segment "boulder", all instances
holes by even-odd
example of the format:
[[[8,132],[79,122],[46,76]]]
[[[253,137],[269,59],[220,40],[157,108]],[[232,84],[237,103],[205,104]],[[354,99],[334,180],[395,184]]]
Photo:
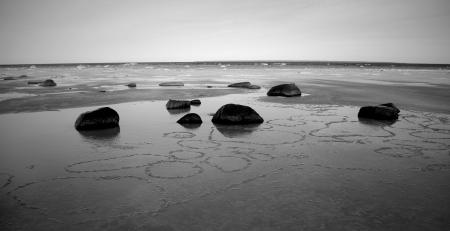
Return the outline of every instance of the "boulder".
[[[200,105],[201,103],[202,102],[198,99],[193,99],[195,100],[191,100],[190,103],[192,105]]]
[[[367,106],[361,107],[358,113],[358,117],[361,118],[371,119],[378,120],[396,120],[398,119],[398,115],[400,111],[399,109],[395,107],[392,103],[387,103],[389,104],[383,104],[376,106]]]
[[[194,113],[190,113],[185,115],[177,121],[177,123],[182,124],[201,124],[202,122],[201,118],[198,114]]]
[[[259,89],[262,87],[255,85],[253,85],[249,82],[240,82],[238,83],[234,83],[227,86],[229,87],[236,88],[240,88],[255,89]]]
[[[182,82],[163,82],[165,83],[160,83],[159,86],[184,86],[184,83]]]
[[[103,107],[92,111],[86,112],[81,114],[77,119],[75,123],[75,128],[78,130],[90,130],[103,129],[119,127],[119,117],[118,113],[114,110],[108,107]]]
[[[39,84],[39,86],[47,87],[51,87],[56,86],[56,84],[52,79],[48,79]]]
[[[137,86],[136,83],[130,83],[125,86],[128,86],[130,88],[135,88]]]
[[[398,113],[401,111],[392,103],[386,103],[384,104],[380,104],[380,106],[384,106],[392,108]]]
[[[272,87],[267,93],[268,96],[282,96],[286,97],[301,96],[301,92],[299,88],[293,83],[289,84],[283,84]]]
[[[174,100],[170,99],[166,104],[166,108],[169,109],[177,109],[190,108],[190,101],[182,100]]]
[[[263,118],[254,110],[250,107],[242,105],[234,104],[226,104],[219,109],[214,115],[212,119],[212,123],[223,124],[255,124],[264,122]]]

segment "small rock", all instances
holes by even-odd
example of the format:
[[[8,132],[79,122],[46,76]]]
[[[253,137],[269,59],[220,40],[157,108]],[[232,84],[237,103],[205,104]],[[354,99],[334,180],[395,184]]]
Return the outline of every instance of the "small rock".
[[[201,124],[202,122],[201,118],[198,114],[194,113],[190,113],[185,115],[177,121],[177,123],[182,124]]]
[[[169,109],[175,109],[190,108],[190,101],[182,100],[174,100],[170,99],[166,104],[166,108]]]
[[[163,82],[165,83],[160,83],[159,86],[184,86],[184,83],[182,82]]]
[[[392,103],[387,103],[389,104],[383,104],[376,106],[367,106],[361,107],[358,113],[358,117],[360,118],[364,118],[378,120],[397,120],[398,118],[398,114],[400,111],[399,109],[395,107]]]
[[[242,105],[234,104],[226,104],[219,109],[214,115],[212,119],[212,123],[223,124],[253,124],[260,123],[264,122],[263,118],[255,111],[250,107]]]
[[[17,77],[9,76],[8,77],[4,77],[3,80],[17,80],[18,78]]]
[[[207,85],[207,88],[213,88],[213,86]]]
[[[234,83],[227,86],[229,87],[236,88],[240,88],[255,89],[259,89],[262,87],[255,85],[253,85],[249,82],[240,82],[238,83]]]
[[[56,84],[52,79],[48,79],[39,84],[39,86],[47,87],[51,87],[56,86]]]
[[[286,97],[301,96],[301,92],[299,88],[293,83],[289,84],[283,84],[272,87],[267,93],[268,96],[282,96]]]
[[[108,107],[104,107],[95,110],[83,113],[78,117],[75,123],[75,128],[78,130],[89,130],[104,129],[118,127],[119,125],[119,117],[118,113],[114,110]]]
[[[193,99],[195,100],[191,100],[190,103],[192,105],[200,105],[201,103],[202,102],[198,99]]]
[[[130,83],[125,86],[128,86],[130,88],[135,88],[137,86],[136,83]]]
[[[27,84],[32,85],[36,84],[40,84],[44,82],[43,80],[31,80],[27,82]]]

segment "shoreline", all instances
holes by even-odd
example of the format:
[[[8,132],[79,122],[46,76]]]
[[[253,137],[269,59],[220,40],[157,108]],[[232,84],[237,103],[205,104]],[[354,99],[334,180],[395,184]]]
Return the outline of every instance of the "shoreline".
[[[309,80],[296,83],[303,93],[309,95],[298,97],[276,97],[260,96],[256,100],[261,102],[278,103],[287,105],[300,104],[355,106],[364,106],[392,102],[401,109],[425,112],[450,114],[450,109],[447,105],[447,101],[450,97],[450,85],[416,86],[403,86],[360,83],[343,81],[315,80]],[[131,89],[101,92],[97,89],[86,87],[81,87],[74,91],[54,92],[57,88],[45,90],[44,94],[28,97],[8,99],[0,102],[0,114],[47,111],[64,109],[134,102],[176,99],[190,100],[200,98],[222,96],[232,94],[251,94],[255,92],[247,89],[231,88],[185,89],[181,88]],[[262,90],[267,91],[270,87],[283,82],[270,82],[262,85]],[[35,90],[13,91],[20,94],[31,94],[39,92]]]

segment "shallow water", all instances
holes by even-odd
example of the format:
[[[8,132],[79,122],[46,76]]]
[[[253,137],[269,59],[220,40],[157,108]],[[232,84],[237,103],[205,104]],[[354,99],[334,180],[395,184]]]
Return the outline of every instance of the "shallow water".
[[[120,113],[120,129],[79,133],[72,126],[78,114],[97,107],[68,109],[53,111],[0,115],[1,136],[0,187],[1,217],[0,228],[4,230],[293,230],[444,230],[449,228],[450,200],[450,115],[402,110],[399,121],[391,125],[370,121],[359,121],[357,117],[358,107],[330,105],[286,105],[259,101],[264,92],[250,94],[203,98],[201,106],[191,108],[190,112],[198,113],[204,121],[199,128],[190,129],[175,123],[187,111],[179,114],[167,112],[164,101],[125,103],[110,106]],[[210,122],[211,116],[221,105],[234,102],[251,106],[266,120],[260,126],[216,126]]]

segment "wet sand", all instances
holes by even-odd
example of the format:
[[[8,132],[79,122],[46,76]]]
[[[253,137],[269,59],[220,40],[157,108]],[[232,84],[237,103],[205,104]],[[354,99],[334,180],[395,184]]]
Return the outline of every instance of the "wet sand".
[[[0,119],[3,129],[11,132],[2,134],[1,193],[2,216],[0,227],[4,230],[125,230],[397,230],[444,230],[450,227],[448,220],[450,198],[449,170],[450,166],[450,116],[446,114],[402,110],[399,121],[390,125],[369,121],[361,121],[356,118],[358,107],[344,106],[299,104],[295,105],[261,102],[262,93],[254,93],[204,98],[201,106],[190,108],[204,119],[204,123],[197,129],[185,128],[174,122],[185,113],[172,114],[164,109],[165,101],[139,102],[111,105],[121,115],[120,130],[80,133],[73,129],[73,122],[78,114],[96,107],[29,113],[3,114]],[[210,122],[209,114],[228,102],[238,102],[250,106],[260,113],[266,122],[258,126],[216,126]]]
[[[450,115],[446,106],[449,95],[447,81],[439,71],[433,83],[414,82],[408,78],[411,73],[419,77],[423,72],[407,71],[394,81],[385,76],[360,80],[358,72],[352,82],[329,78],[336,70],[320,70],[319,74],[328,74],[324,78],[298,76],[298,70],[239,69],[237,74],[251,72],[255,77],[241,76],[264,87],[260,90],[226,89],[227,82],[217,81],[218,87],[207,89],[203,87],[213,81],[182,80],[195,85],[179,88],[154,87],[131,89],[124,88],[122,82],[64,85],[71,78],[59,80],[64,84],[55,88],[20,88],[24,82],[9,82],[2,85],[2,93],[13,91],[37,96],[0,101],[0,144],[1,150],[0,173],[0,230],[284,230],[450,230],[450,196]],[[212,124],[210,115],[227,102],[251,106],[265,119],[264,123],[256,126],[220,126]],[[80,113],[107,104],[120,114],[120,128],[93,132],[79,132],[74,129],[74,122]],[[399,120],[391,124],[357,119],[359,105],[385,103],[392,102],[401,108]],[[284,73],[283,82],[296,82],[306,95],[298,98],[266,97],[267,88],[277,83],[271,78],[263,79],[260,74]],[[167,111],[164,106],[168,98],[192,99],[199,98],[203,104],[177,113]],[[195,129],[181,126],[175,122],[188,111],[197,113],[203,118],[203,124]],[[225,73],[237,70],[219,70]],[[370,76],[379,72],[371,71]]]

